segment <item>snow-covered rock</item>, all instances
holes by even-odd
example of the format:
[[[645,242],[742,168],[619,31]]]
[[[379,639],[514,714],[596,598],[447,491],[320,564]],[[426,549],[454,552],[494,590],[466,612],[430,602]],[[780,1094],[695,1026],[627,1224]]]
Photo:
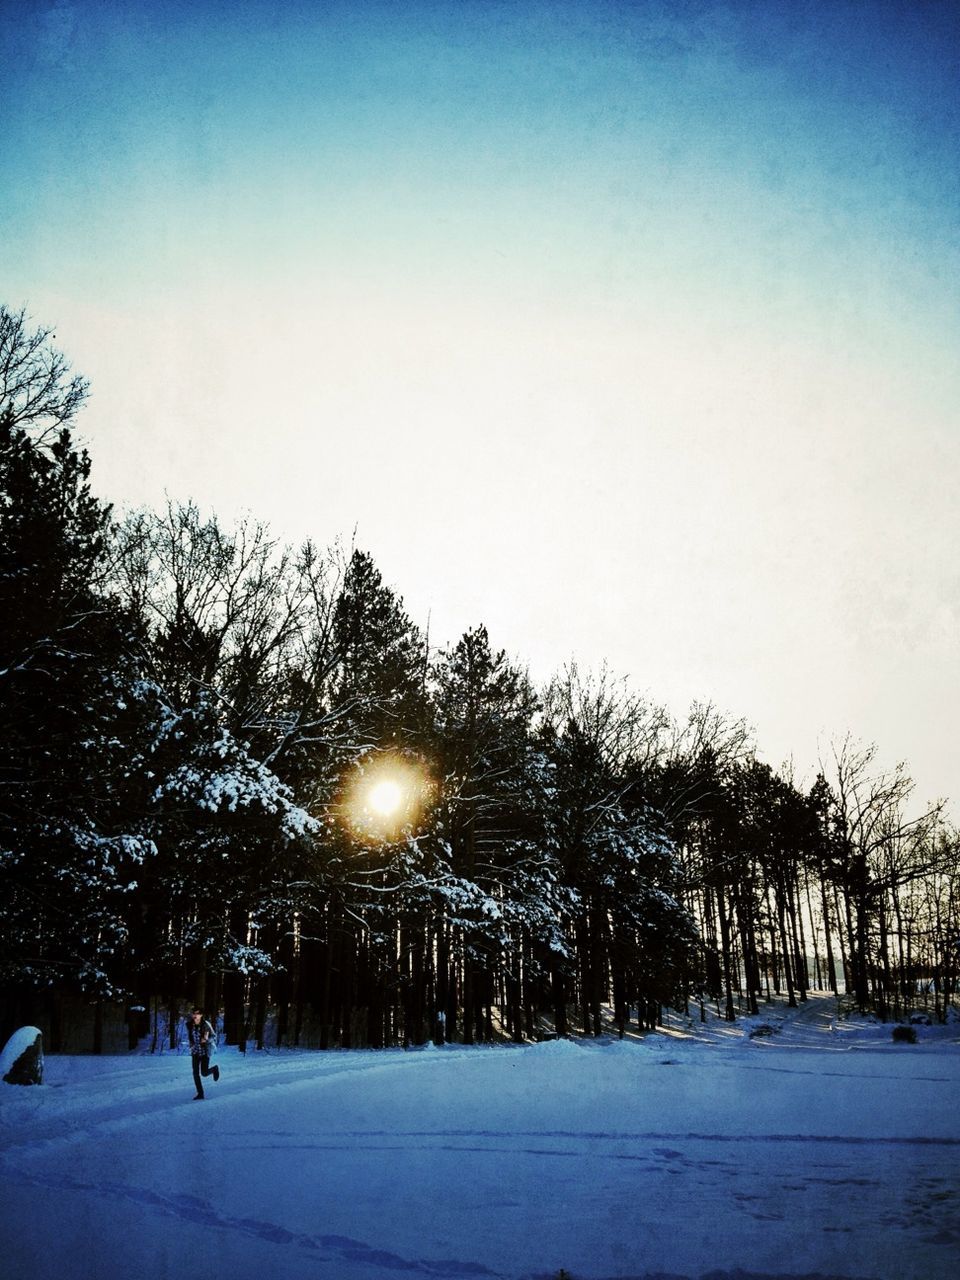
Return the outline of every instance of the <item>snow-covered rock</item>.
[[[9,1039],[0,1058],[0,1076],[7,1084],[30,1085],[42,1083],[43,1069],[42,1033],[37,1027],[26,1026],[17,1030]]]

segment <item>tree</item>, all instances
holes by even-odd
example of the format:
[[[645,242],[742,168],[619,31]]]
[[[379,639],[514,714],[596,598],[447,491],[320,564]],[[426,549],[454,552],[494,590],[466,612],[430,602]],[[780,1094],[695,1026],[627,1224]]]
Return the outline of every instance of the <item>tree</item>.
[[[72,422],[88,395],[88,384],[81,376],[70,374],[70,367],[64,356],[51,345],[52,330],[45,328],[30,330],[24,308],[15,313],[0,303],[0,413],[6,413],[9,427],[19,427],[32,433],[41,443]]]
[[[434,718],[429,748],[439,775],[439,801],[434,816],[435,837],[448,849],[451,874],[457,878],[455,925],[448,917],[442,931],[444,964],[440,983],[448,1024],[452,1028],[455,1019],[457,986],[462,989],[466,1039],[491,1037],[496,975],[502,950],[507,952],[508,1019],[515,1034],[532,1020],[533,980],[541,969],[543,949],[557,940],[553,920],[531,908],[537,892],[549,901],[552,887],[544,872],[541,842],[543,827],[543,759],[534,747],[531,728],[538,704],[526,674],[508,661],[505,651],[493,649],[485,626],[464,632],[457,644],[441,652],[432,670]]]
[[[877,988],[876,977],[884,931],[882,927],[875,940],[874,926],[883,908],[885,894],[898,880],[897,874],[883,864],[895,844],[908,840],[922,842],[940,817],[943,805],[937,804],[911,819],[904,810],[915,788],[902,762],[891,771],[875,772],[876,746],[861,746],[848,735],[842,741],[832,745],[830,770],[826,771],[833,800],[832,819],[835,831],[832,874],[844,893],[853,993],[860,1011],[866,1011]]]
[[[369,554],[357,549],[352,554],[334,610],[332,635],[338,662],[332,681],[331,700],[352,729],[357,750],[400,745],[424,723],[426,663],[426,647],[422,636],[403,609],[403,601],[387,586]]]
[[[138,621],[145,661],[164,712],[158,714],[150,768],[156,778],[149,818],[160,855],[142,896],[141,981],[168,994],[188,984],[195,1000],[215,1002],[224,994],[228,1039],[242,1039],[250,980],[257,980],[257,1009],[263,1009],[266,976],[297,970],[298,952],[289,945],[302,917],[315,915],[325,901],[327,841],[320,823],[309,814],[332,804],[345,754],[332,739],[337,718],[325,701],[333,668],[331,563],[307,544],[296,553],[278,544],[263,524],[247,518],[230,530],[195,506],[170,502],[163,513],[139,512],[118,529],[113,583]],[[288,823],[293,812],[302,838],[292,839]]]
[[[685,722],[664,735],[662,748],[646,769],[637,771],[632,792],[641,798],[659,815],[675,847],[681,870],[682,900],[699,920],[701,955],[701,995],[708,994],[719,1003],[723,998],[726,1018],[735,1018],[733,991],[735,981],[734,934],[735,904],[733,890],[739,864],[737,804],[732,785],[737,767],[750,756],[750,733],[743,720],[731,720],[709,703],[693,703]]]
[[[117,988],[116,962],[126,937],[126,895],[134,890],[138,866],[153,852],[128,804],[132,794],[122,743],[134,741],[141,727],[142,700],[125,616],[101,590],[110,511],[90,493],[90,458],[74,448],[68,427],[47,431],[40,416],[31,421],[42,429],[28,434],[8,400],[0,412],[0,708],[0,849],[2,968],[6,982],[25,990],[64,982],[102,996]],[[20,379],[22,405],[40,401]],[[49,372],[39,348],[30,347],[30,357]]]
[[[291,660],[306,628],[313,581],[309,572],[310,547],[298,554],[278,545],[264,524],[245,518],[233,529],[225,529],[215,517],[203,517],[195,504],[170,502],[162,514],[140,512],[128,518],[115,532],[116,552],[111,584],[138,620],[148,642],[146,648],[153,676],[177,705],[186,706],[200,698],[214,696],[233,731],[257,738],[264,752],[276,747],[276,703]]]
[[[158,851],[147,871],[139,897],[145,916],[141,960],[144,976],[154,992],[158,975],[186,984],[196,1001],[219,1005],[221,975],[269,974],[279,966],[275,953],[255,942],[253,935],[261,929],[267,934],[279,923],[283,929],[292,918],[291,864],[322,835],[321,824],[294,801],[291,791],[225,726],[213,699],[204,698],[179,713],[170,709],[158,720],[146,763],[156,781],[150,796],[149,827]]]
[[[637,1003],[643,1024],[655,1021],[657,1007],[682,996],[695,970],[695,933],[692,921],[679,900],[680,878],[676,850],[660,818],[637,791],[637,779],[652,768],[665,720],[661,712],[602,673],[597,681],[585,680],[573,667],[548,690],[542,742],[551,766],[547,808],[548,837],[573,903],[567,922],[574,941],[582,1024],[586,1033],[600,1035],[602,1003],[612,994],[615,1019],[623,1032],[630,1003]],[[558,1021],[566,1019],[558,1006]]]

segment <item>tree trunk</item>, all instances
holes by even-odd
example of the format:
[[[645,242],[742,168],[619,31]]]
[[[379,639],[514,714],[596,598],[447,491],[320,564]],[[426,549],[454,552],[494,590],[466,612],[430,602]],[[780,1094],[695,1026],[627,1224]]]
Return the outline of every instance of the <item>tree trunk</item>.
[[[777,885],[776,898],[776,908],[780,939],[785,984],[787,988],[788,1002],[788,1007],[793,1008],[797,1007],[790,956],[790,948],[787,937],[786,924],[786,912],[784,900],[785,895],[782,884]]]
[[[261,976],[256,982],[255,1037],[257,1051],[262,1051],[265,1046],[265,1027],[267,1008],[267,999],[269,984],[269,979],[265,976]]]
[[[832,943],[825,874],[821,866],[820,873],[820,883],[825,942],[825,948],[830,986],[835,997],[839,998],[837,978]]]
[[[807,999],[807,987],[809,981],[806,970],[805,944],[802,923],[798,909],[793,885],[787,881],[785,886],[786,902],[790,925],[790,933],[794,959],[794,974],[800,1001],[804,1003]]]
[[[727,912],[722,891],[718,886],[715,891],[717,903],[721,945],[722,978],[725,1001],[724,1019],[732,1023],[736,1016],[733,997],[731,967],[730,921]]]

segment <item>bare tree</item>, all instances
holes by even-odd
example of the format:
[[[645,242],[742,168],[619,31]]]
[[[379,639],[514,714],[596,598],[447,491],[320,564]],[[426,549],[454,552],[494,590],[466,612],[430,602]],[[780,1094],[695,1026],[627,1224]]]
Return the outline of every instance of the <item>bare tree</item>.
[[[848,735],[839,743],[832,743],[829,766],[821,766],[833,793],[839,867],[836,871],[845,897],[853,988],[858,1007],[866,1011],[871,998],[870,968],[885,965],[886,911],[890,894],[906,875],[902,851],[923,849],[943,810],[941,802],[910,818],[905,811],[915,785],[901,762],[891,771],[875,772],[876,746],[859,744]],[[872,925],[879,916],[878,953],[874,955]]]
[[[572,661],[549,684],[543,695],[543,718],[559,732],[572,723],[596,746],[599,759],[612,771],[621,772],[629,768],[644,770],[663,757],[671,725],[667,711],[630,688],[626,678],[614,675],[605,664],[596,672],[584,672]],[[618,802],[620,795],[610,798]]]
[[[0,415],[7,415],[10,425],[33,429],[41,443],[46,443],[58,430],[72,421],[88,396],[88,383],[83,377],[71,374],[69,362],[51,343],[55,336],[51,329],[42,327],[31,330],[25,308],[15,312],[0,303]]]

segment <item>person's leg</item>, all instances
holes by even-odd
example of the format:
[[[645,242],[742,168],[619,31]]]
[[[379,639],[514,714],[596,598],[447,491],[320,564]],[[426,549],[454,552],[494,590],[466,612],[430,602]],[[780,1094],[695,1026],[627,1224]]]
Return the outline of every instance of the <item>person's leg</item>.
[[[191,1054],[193,1075],[196,1088],[196,1099],[202,1099],[204,1095],[201,1077],[201,1062],[200,1055]]]
[[[216,1083],[219,1079],[220,1071],[219,1066],[215,1064],[211,1067],[208,1053],[201,1056],[201,1070],[204,1077],[211,1075]]]

